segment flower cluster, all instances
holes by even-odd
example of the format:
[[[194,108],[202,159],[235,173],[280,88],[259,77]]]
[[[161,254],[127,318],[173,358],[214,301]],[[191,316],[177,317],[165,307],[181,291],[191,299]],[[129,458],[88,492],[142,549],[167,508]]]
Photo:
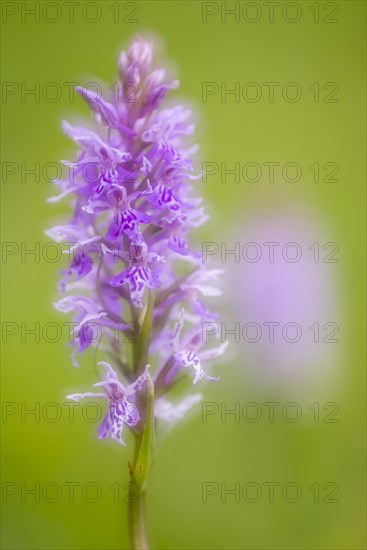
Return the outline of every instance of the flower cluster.
[[[224,353],[225,345],[206,350],[202,339],[202,323],[217,318],[203,306],[202,297],[220,295],[214,285],[220,271],[207,269],[199,253],[191,248],[188,238],[190,230],[203,224],[208,219],[199,199],[194,194],[194,170],[192,158],[198,148],[187,143],[188,136],[194,132],[190,110],[181,105],[163,108],[162,104],[168,91],[178,87],[178,82],[166,80],[165,69],[152,67],[152,44],[138,37],[119,59],[119,90],[103,98],[95,92],[79,87],[77,91],[92,109],[92,121],[79,126],[63,123],[63,131],[75,141],[79,149],[75,162],[63,161],[72,176],[57,182],[60,194],[48,200],[54,202],[69,197],[74,212],[70,223],[54,227],[46,232],[55,240],[70,242],[68,267],[63,271],[59,288],[63,296],[55,305],[58,310],[65,312],[75,311],[75,327],[72,334],[72,362],[78,367],[77,355],[96,344],[96,331],[105,335],[99,348],[109,354],[117,372],[107,362],[101,362],[107,371],[104,380],[94,385],[103,387],[104,393],[73,394],[67,397],[76,400],[85,397],[108,397],[109,410],[99,430],[99,438],[111,437],[120,442],[123,424],[138,430],[140,394],[149,376],[153,377],[156,398],[155,417],[169,421],[178,419],[200,398],[197,394],[187,396],[182,402],[175,405],[166,400],[167,391],[189,372],[195,385],[201,379],[217,380],[206,372],[208,361]],[[146,345],[152,367],[135,363],[125,348],[141,345],[142,326],[148,311],[149,296],[153,305],[151,309],[151,327]],[[117,377],[124,376],[126,386]]]

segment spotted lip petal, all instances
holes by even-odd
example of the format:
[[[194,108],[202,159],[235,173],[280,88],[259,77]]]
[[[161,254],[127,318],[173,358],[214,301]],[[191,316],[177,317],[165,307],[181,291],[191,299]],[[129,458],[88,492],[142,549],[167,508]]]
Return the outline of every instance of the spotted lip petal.
[[[136,426],[140,420],[140,416],[138,406],[134,401],[136,393],[142,390],[149,377],[148,372],[150,365],[147,365],[143,373],[132,383],[126,387],[121,383],[116,372],[109,363],[105,362],[98,363],[106,368],[105,377],[102,381],[94,384],[94,387],[102,387],[105,393],[93,392],[88,392],[81,394],[69,394],[66,399],[77,401],[84,398],[106,398],[109,403],[107,412],[98,430],[98,438],[103,439],[109,437],[121,444],[126,445],[122,438],[123,425],[125,424],[130,427]]]
[[[147,254],[147,246],[143,243],[138,243],[135,245],[130,246],[129,261],[130,265],[120,273],[111,278],[110,283],[113,286],[117,287],[126,283],[129,285],[131,301],[135,306],[142,309],[143,305],[142,301],[145,288],[158,288],[161,284],[159,278],[147,265],[148,261],[157,261],[157,255]]]
[[[143,213],[141,213],[131,208],[129,208],[122,212],[116,212],[112,221],[108,228],[106,235],[107,240],[118,241],[123,234],[125,234],[129,237],[131,241],[140,244],[143,242],[142,233],[139,224],[147,224],[151,221],[151,217]]]

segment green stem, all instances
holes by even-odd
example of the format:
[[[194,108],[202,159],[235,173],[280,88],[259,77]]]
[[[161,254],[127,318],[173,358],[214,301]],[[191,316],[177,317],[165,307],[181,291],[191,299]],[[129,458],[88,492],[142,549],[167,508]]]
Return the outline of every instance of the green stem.
[[[129,510],[129,518],[130,540],[130,544],[131,550],[149,550],[149,547],[146,534],[145,527],[145,502],[144,495],[140,495],[138,502],[130,503]]]
[[[136,342],[133,343],[133,355],[134,371],[137,376],[142,373],[147,363],[150,341],[152,325],[152,319],[154,304],[154,296],[151,290],[149,290],[148,295],[146,311],[144,317]]]
[[[149,550],[149,547],[146,530],[145,507],[145,491],[143,491],[139,488],[137,495],[130,500],[128,507],[128,518],[129,532],[130,546],[131,550]],[[138,457],[141,439],[141,437],[136,437],[136,454]],[[136,484],[134,478],[133,472],[131,472],[131,479],[135,488]]]
[[[154,438],[154,385],[150,378],[148,390],[143,399],[138,400],[139,408],[142,414],[144,421],[144,425],[141,429],[141,432],[136,434],[135,439],[135,448],[133,464],[130,468],[130,475],[131,481],[138,490],[136,498],[130,499],[128,506],[128,517],[130,544],[131,550],[149,550],[146,531],[145,508],[145,498],[148,472],[150,468],[152,458],[151,455]],[[138,340],[133,344],[133,366],[135,374],[138,375],[143,371],[147,363],[150,341],[154,303],[154,295],[149,289],[147,305],[144,317],[139,333]]]

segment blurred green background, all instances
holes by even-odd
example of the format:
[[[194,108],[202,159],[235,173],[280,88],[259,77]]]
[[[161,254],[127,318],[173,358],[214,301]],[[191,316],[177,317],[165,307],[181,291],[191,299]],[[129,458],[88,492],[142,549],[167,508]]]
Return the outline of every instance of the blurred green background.
[[[84,7],[90,2],[76,2],[74,23],[68,22],[67,2],[59,2],[62,18],[52,24],[53,6],[37,22],[23,7],[41,9],[50,2],[2,2],[2,80],[22,87],[57,82],[64,92],[58,101],[35,101],[33,96],[2,95],[2,163],[16,163],[19,172],[2,176],[2,240],[31,248],[48,240],[42,232],[68,213],[66,202],[53,207],[44,200],[55,192],[45,177],[22,176],[23,169],[71,158],[74,150],[59,128],[59,122],[73,114],[87,114],[87,107],[77,98],[71,103],[64,83],[90,81],[95,77],[115,83],[118,52],[137,33],[152,32],[161,37],[166,54],[182,84],[173,96],[196,104],[202,160],[210,162],[298,162],[305,170],[299,182],[221,182],[220,174],[199,186],[213,217],[198,234],[198,240],[247,240],[241,229],[249,215],[256,217],[256,208],[308,207],[311,220],[321,220],[328,241],[338,242],[340,263],[333,265],[333,274],[339,281],[334,298],[340,305],[340,342],[335,347],[335,373],[332,369],[326,384],[314,381],[306,393],[300,384],[264,384],[246,375],[250,360],[239,345],[233,344],[226,360],[214,369],[221,374],[221,383],[205,386],[205,401],[233,403],[298,402],[304,416],[296,423],[285,421],[279,413],[271,423],[264,418],[255,423],[229,418],[223,423],[219,414],[202,423],[200,412],[174,430],[161,444],[149,486],[148,523],[152,549],[365,549],[365,436],[364,277],[365,79],[365,2],[296,2],[302,11],[298,22],[288,22],[296,14],[281,1],[270,23],[266,3],[257,1],[258,22],[245,21],[256,17],[253,5],[240,12],[239,21],[224,12],[225,7],[243,10],[246,2],[187,2],[184,1],[94,2],[100,9]],[[52,422],[44,420],[53,414],[44,404],[61,403],[70,391],[86,391],[95,379],[93,352],[83,358],[80,371],[72,368],[63,337],[54,344],[28,336],[23,343],[20,330],[2,344],[2,398],[5,406],[2,422],[2,481],[17,484],[17,494],[3,496],[2,531],[3,549],[114,549],[127,547],[125,484],[128,480],[127,463],[133,449],[95,440],[97,423],[87,422],[77,410],[74,423],[68,422],[68,409],[62,405],[62,419]],[[2,322],[35,325],[68,320],[53,309],[59,265],[16,253],[2,263]],[[202,83],[269,82],[299,82],[304,94],[298,103],[287,102],[277,93],[273,104],[264,98],[255,103],[213,96],[202,102]],[[264,491],[256,503],[221,495],[220,483],[244,486],[253,481]],[[338,183],[314,182],[307,167],[314,163],[338,162],[340,172]],[[30,495],[22,499],[21,484],[44,487],[50,481],[64,487],[61,500],[52,503],[53,493],[38,502]],[[338,103],[315,102],[309,87],[315,83],[336,82],[339,86]],[[315,422],[308,407],[315,403],[337,402],[339,409],[335,423]],[[282,487],[292,481],[302,488],[302,498],[293,504],[281,495]],[[81,489],[91,481],[103,489],[99,502],[86,502]],[[234,296],[225,293],[219,307],[228,320],[236,319]],[[219,492],[202,502],[202,483],[215,483]],[[329,481],[338,485],[337,503],[322,502],[330,491]],[[269,502],[265,482],[280,483],[273,502]],[[73,503],[68,502],[65,483],[78,482]],[[41,407],[40,419],[19,412],[37,404]],[[310,486],[320,483],[320,502],[316,502]],[[114,489],[118,483],[120,500],[114,503]],[[203,9],[215,12],[203,22]],[[224,287],[232,264],[225,265]],[[87,498],[94,499],[93,486]]]

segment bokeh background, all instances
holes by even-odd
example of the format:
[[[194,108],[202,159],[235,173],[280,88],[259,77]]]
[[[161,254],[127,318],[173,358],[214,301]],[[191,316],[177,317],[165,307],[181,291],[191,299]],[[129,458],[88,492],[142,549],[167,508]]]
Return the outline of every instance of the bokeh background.
[[[364,294],[365,60],[365,2],[296,2],[302,16],[292,24],[296,11],[281,1],[271,23],[265,2],[212,2],[153,1],[76,3],[74,22],[69,22],[68,2],[60,2],[61,18],[52,6],[41,15],[46,2],[2,2],[2,78],[6,85],[2,101],[2,241],[16,244],[2,265],[2,327],[18,326],[16,335],[2,334],[2,476],[3,486],[2,539],[3,549],[127,549],[126,508],[127,463],[132,449],[95,440],[97,424],[76,411],[74,423],[69,421],[64,395],[95,382],[94,353],[84,356],[80,370],[72,369],[64,336],[53,343],[23,333],[25,328],[68,320],[52,309],[60,264],[44,260],[41,247],[49,241],[42,231],[68,212],[67,203],[51,206],[44,199],[54,193],[42,167],[73,155],[73,148],[58,126],[63,118],[89,112],[81,99],[69,97],[66,82],[116,81],[118,52],[137,33],[153,33],[160,37],[166,58],[182,83],[173,99],[189,101],[196,108],[202,161],[231,167],[236,163],[299,163],[303,176],[296,182],[285,181],[278,169],[271,184],[264,169],[258,182],[217,174],[198,184],[212,218],[197,234],[198,243],[212,241],[231,248],[235,242],[298,242],[304,254],[300,263],[235,261],[216,254],[213,260],[222,270],[223,297],[215,305],[227,327],[257,321],[299,322],[305,335],[298,344],[235,341],[229,334],[230,352],[212,370],[221,375],[221,382],[205,386],[205,398],[218,412],[203,420],[201,410],[162,439],[149,486],[148,525],[153,549],[365,549],[365,417]],[[251,82],[259,83],[264,97],[254,103],[217,93],[202,101],[202,82],[225,83],[228,89]],[[316,322],[338,324],[337,342],[315,344],[307,327]],[[44,85],[58,83],[63,93],[54,101],[21,94],[21,89]],[[280,93],[285,83],[298,82],[303,96],[298,102],[286,101]],[[337,262],[325,264],[325,242],[338,244]],[[337,182],[325,181],[324,164],[332,161],[338,165]],[[327,82],[338,83],[337,102],[324,103]],[[93,485],[84,499],[82,489],[90,482],[102,488],[101,498],[94,503]],[[39,502],[21,489],[39,484],[41,491]],[[271,103],[264,82],[280,82]],[[40,257],[21,255],[22,248],[40,246]],[[320,243],[321,261],[316,263],[308,247]],[[77,482],[74,502],[69,502],[66,483]],[[296,503],[292,486],[287,494],[287,483],[297,483],[303,493]],[[296,423],[289,420],[296,409],[285,404],[295,402],[303,415]],[[63,487],[62,499],[55,501],[50,482]],[[264,403],[279,403],[272,423]],[[239,502],[224,491],[237,485],[241,491]],[[239,418],[225,414],[226,408],[246,410]],[[262,417],[251,423],[254,411],[246,404],[254,402]],[[203,502],[204,482],[216,492]],[[320,82],[320,101],[314,102],[313,83]],[[320,164],[320,182],[316,182],[310,165]],[[274,502],[268,497],[268,482],[276,484]],[[40,175],[24,173],[38,162]],[[238,22],[226,9],[241,9]],[[39,418],[24,411],[40,406]],[[39,20],[23,9],[41,10]]]

